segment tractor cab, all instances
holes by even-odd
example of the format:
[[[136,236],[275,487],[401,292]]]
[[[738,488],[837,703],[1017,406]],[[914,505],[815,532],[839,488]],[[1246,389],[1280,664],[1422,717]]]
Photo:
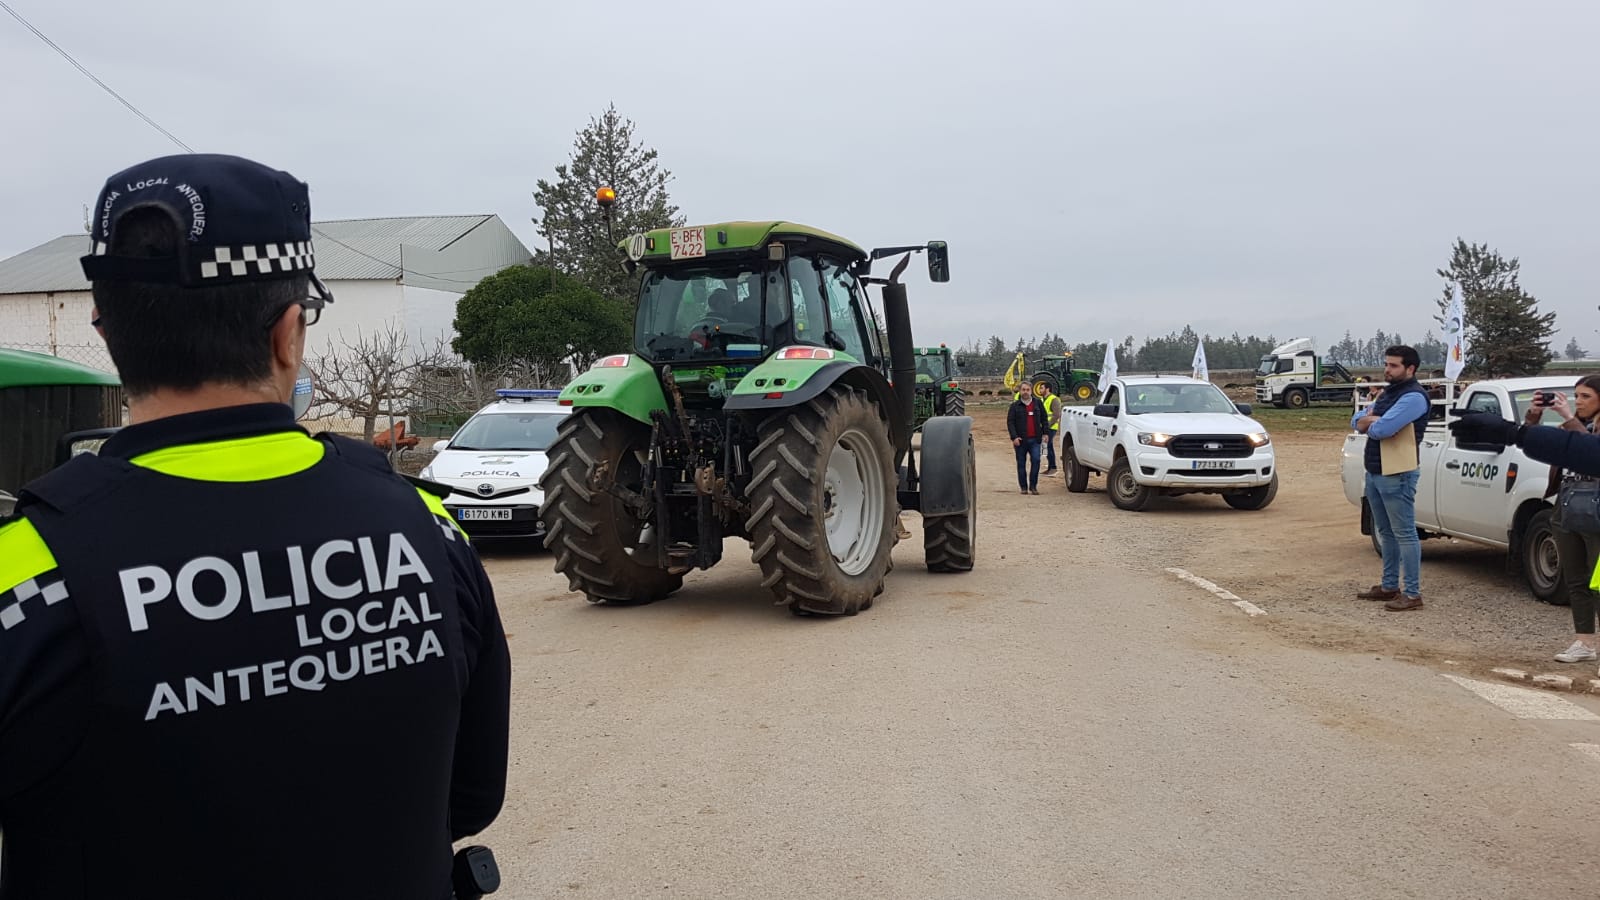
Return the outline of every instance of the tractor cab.
[[[711,230],[710,247],[725,243],[728,249],[694,255],[685,250],[652,253],[653,238],[644,235],[644,253],[635,263],[644,268],[635,323],[635,352],[644,363],[670,369],[690,406],[712,405],[728,397],[753,368],[781,352],[781,358],[849,362],[886,373],[886,353],[873,327],[874,315],[860,276],[868,254],[848,242],[811,229],[779,223],[734,223]],[[740,234],[760,228],[762,235]]]

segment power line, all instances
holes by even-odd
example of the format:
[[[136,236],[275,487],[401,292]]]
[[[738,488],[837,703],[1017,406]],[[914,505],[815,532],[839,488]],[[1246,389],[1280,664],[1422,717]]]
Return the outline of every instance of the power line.
[[[153,128],[190,153],[195,152],[192,148],[156,122],[119,94],[80,63],[70,54],[24,18],[4,0],[0,0],[0,8],[2,8],[47,45],[57,52],[79,71]]]

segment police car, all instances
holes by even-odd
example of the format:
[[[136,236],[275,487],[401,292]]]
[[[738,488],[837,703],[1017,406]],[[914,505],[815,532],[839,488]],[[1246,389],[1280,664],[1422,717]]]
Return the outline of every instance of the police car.
[[[558,390],[498,389],[499,399],[474,414],[451,438],[435,443],[436,458],[419,473],[420,477],[455,489],[443,504],[469,535],[489,537],[534,537],[542,534],[538,512],[544,496],[537,485],[547,466],[546,450],[556,438],[558,427],[571,409],[557,404]]]

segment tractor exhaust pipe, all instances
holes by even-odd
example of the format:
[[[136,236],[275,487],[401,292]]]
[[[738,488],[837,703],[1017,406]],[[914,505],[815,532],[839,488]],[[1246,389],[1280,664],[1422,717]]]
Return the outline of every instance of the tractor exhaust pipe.
[[[903,458],[910,448],[911,428],[914,416],[915,378],[915,360],[913,354],[913,338],[906,286],[892,279],[882,286],[882,297],[892,366],[891,370],[895,409],[891,411],[893,419],[903,427],[895,430],[901,438],[896,449],[896,460]],[[897,276],[903,263],[894,271]]]

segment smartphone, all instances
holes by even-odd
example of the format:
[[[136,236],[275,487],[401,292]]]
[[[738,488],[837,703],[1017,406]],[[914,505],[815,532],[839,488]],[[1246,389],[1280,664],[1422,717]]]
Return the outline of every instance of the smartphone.
[[[1545,407],[1552,405],[1556,396],[1554,392],[1540,391],[1535,393],[1534,406]]]

